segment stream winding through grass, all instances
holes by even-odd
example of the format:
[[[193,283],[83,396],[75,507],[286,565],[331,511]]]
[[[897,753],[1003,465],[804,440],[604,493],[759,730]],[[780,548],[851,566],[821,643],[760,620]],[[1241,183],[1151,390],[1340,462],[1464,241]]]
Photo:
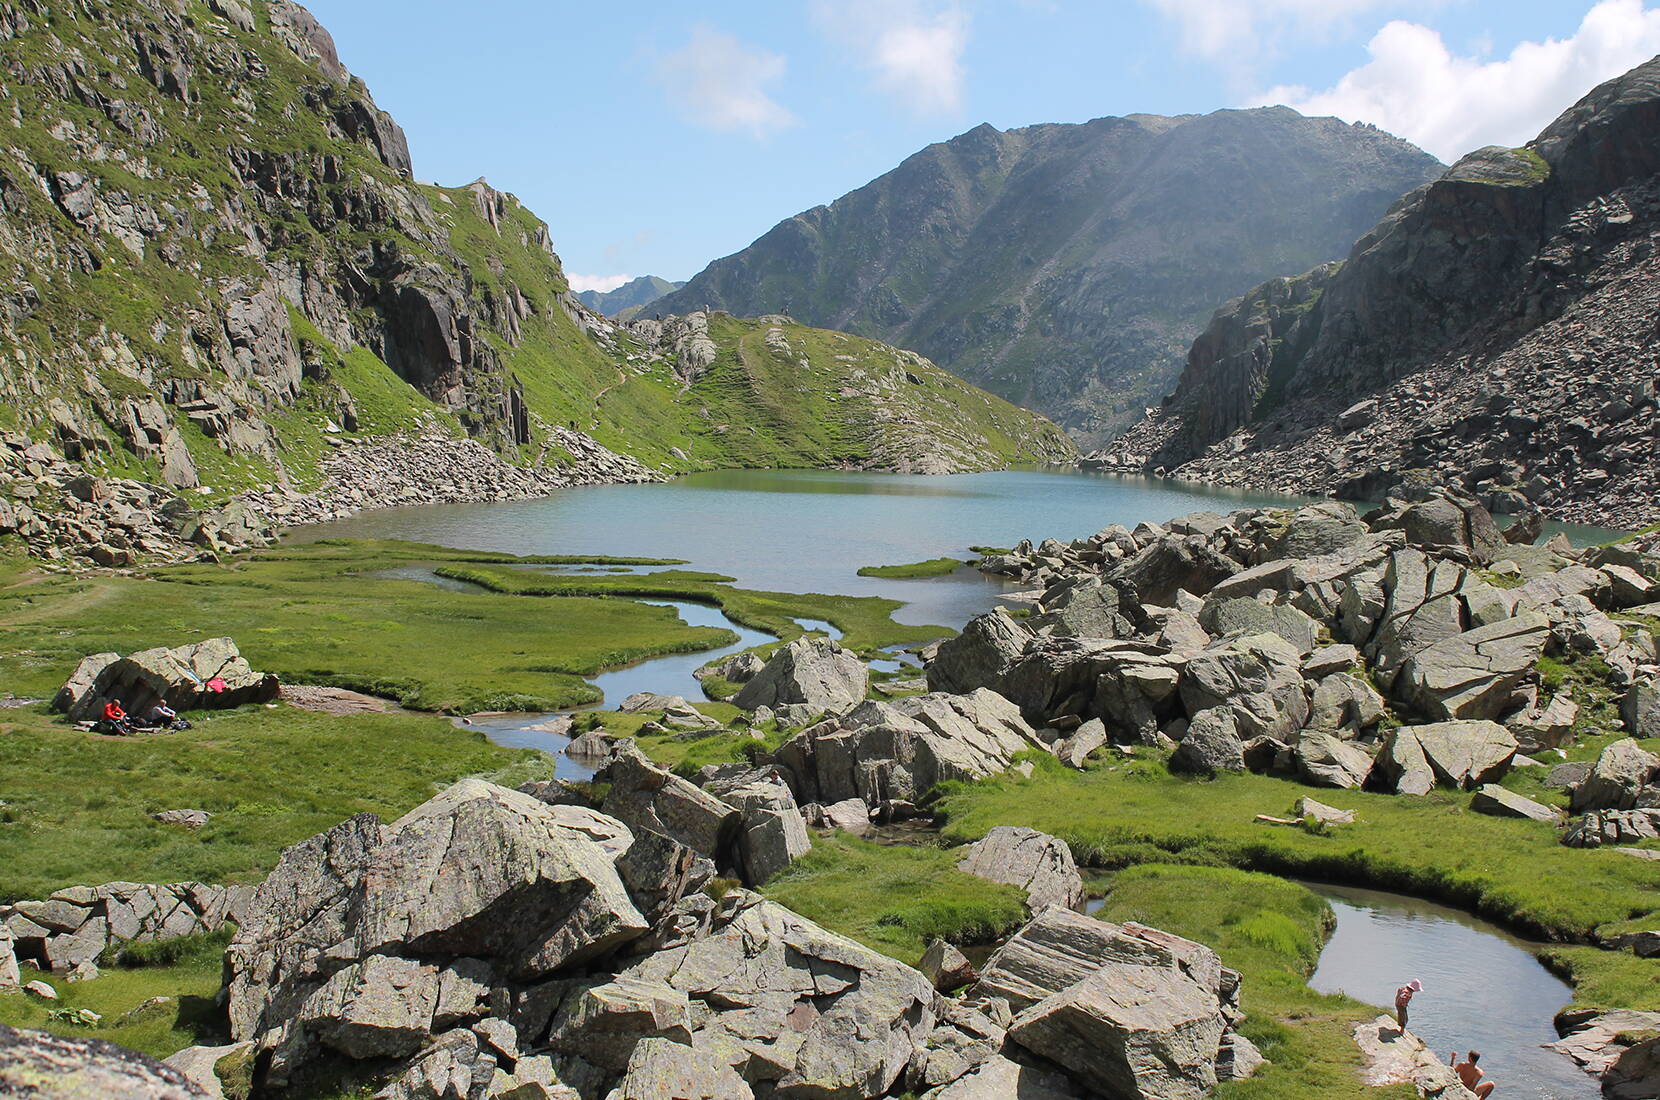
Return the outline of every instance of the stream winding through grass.
[[[965,567],[947,576],[909,580],[858,578],[860,566],[904,563],[944,556],[971,559],[970,544],[1011,546],[1025,537],[1073,539],[1115,523],[1161,522],[1183,513],[1305,501],[1143,479],[1073,472],[1024,470],[938,477],[815,471],[725,471],[648,486],[601,486],[569,490],[543,500],[493,504],[426,506],[368,513],[308,530],[302,537],[379,537],[519,554],[625,554],[689,559],[689,568],[726,573],[741,587],[887,597],[904,601],[896,621],[959,627],[1014,587]],[[1479,1049],[1501,1096],[1541,1100],[1590,1100],[1601,1095],[1594,1079],[1542,1044],[1556,1038],[1550,1019],[1571,997],[1570,989],[1541,966],[1528,943],[1466,913],[1401,895],[1319,884],[1312,887],[1332,905],[1337,924],[1309,984],[1387,1009],[1396,986],[1416,976],[1427,986],[1413,1007],[1412,1029],[1444,1057],[1450,1049]],[[591,677],[610,707],[639,690],[702,698],[694,670],[723,656],[775,639],[731,620],[717,607],[684,601],[645,600],[673,608],[688,625],[725,627],[739,640],[714,650],[657,657]],[[592,770],[561,752],[568,739],[553,729],[557,714],[477,716],[471,723],[503,746],[540,748],[555,757],[559,778],[585,779]],[[1613,536],[1594,528],[1560,528],[1579,543]],[[417,569],[407,570],[409,578],[468,588]],[[828,623],[798,620],[805,629],[837,633]],[[873,661],[876,668],[899,671],[898,657]]]

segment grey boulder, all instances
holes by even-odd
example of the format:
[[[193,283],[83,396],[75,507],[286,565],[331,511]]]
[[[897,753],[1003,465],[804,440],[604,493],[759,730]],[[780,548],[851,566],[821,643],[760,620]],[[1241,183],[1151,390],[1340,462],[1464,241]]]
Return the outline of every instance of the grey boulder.
[[[209,1095],[180,1071],[148,1056],[100,1039],[60,1037],[37,1031],[18,1030],[0,1024],[0,1095],[26,1097],[36,1100],[97,1100],[108,1098],[124,1100],[207,1100]]]
[[[1535,667],[1550,633],[1550,620],[1535,612],[1525,612],[1515,617],[1438,641],[1407,659],[1393,688],[1396,696],[1433,719],[1488,719],[1500,716],[1508,706],[1514,687]]]
[[[1180,695],[1189,717],[1216,706],[1226,706],[1234,712],[1240,736],[1245,739],[1264,734],[1284,740],[1303,727],[1308,715],[1308,700],[1301,670],[1302,652],[1275,634],[1255,634],[1222,638],[1189,660],[1181,677]]]
[[[1495,784],[1486,784],[1477,789],[1471,801],[1471,807],[1474,811],[1494,816],[1517,817],[1558,825],[1564,817],[1561,811],[1522,796]]]
[[[831,639],[813,636],[799,638],[779,648],[732,701],[740,708],[751,711],[761,706],[776,708],[788,705],[804,705],[834,712],[852,707],[864,699],[869,687],[869,670],[863,660]]]
[[[958,870],[989,881],[1016,886],[1025,891],[1032,911],[1037,912],[1050,905],[1075,910],[1082,908],[1084,893],[1082,879],[1067,844],[1054,837],[1025,827],[995,826],[957,861]]]
[[[1574,813],[1605,809],[1631,809],[1635,807],[1640,793],[1660,770],[1660,757],[1646,751],[1632,738],[1624,738],[1608,745],[1602,751],[1587,777],[1572,790],[1571,807]]]

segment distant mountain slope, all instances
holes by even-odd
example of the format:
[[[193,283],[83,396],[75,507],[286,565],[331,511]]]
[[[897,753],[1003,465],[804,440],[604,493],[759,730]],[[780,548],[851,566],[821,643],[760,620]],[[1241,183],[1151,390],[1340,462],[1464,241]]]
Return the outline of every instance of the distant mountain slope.
[[[710,307],[745,315],[783,311],[807,323],[855,332],[913,349],[1003,397],[1051,415],[1086,438],[1100,439],[1133,422],[1175,380],[1184,351],[1217,304],[1271,275],[1297,272],[1339,254],[1403,192],[1435,176],[1442,167],[1425,152],[1371,127],[1308,118],[1282,107],[1177,117],[1136,116],[999,131],[987,124],[923,150],[863,188],[782,222],[746,249],[714,263],[652,308],[674,313]]]
[[[1346,263],[1265,284],[1220,310],[1192,348],[1178,387],[1157,413],[1098,457],[1110,468],[1160,468],[1221,481],[1375,497],[1417,467],[1460,482],[1507,511],[1531,501],[1558,517],[1631,528],[1660,518],[1660,443],[1655,401],[1660,360],[1660,57],[1590,92],[1523,149],[1478,149],[1430,184],[1403,197],[1353,248]]]
[[[636,311],[669,293],[685,285],[685,281],[673,282],[653,276],[640,276],[609,292],[589,290],[579,292],[577,296],[588,308],[610,317],[616,317],[630,310]]]
[[[712,393],[669,368],[643,338],[591,312],[571,294],[545,224],[515,199],[481,180],[460,188],[415,182],[403,133],[341,64],[329,35],[306,10],[285,0],[24,0],[0,6],[0,55],[11,122],[0,161],[0,448],[0,538],[19,531],[33,548],[61,536],[72,554],[88,550],[72,526],[48,523],[53,498],[27,486],[30,442],[47,446],[90,471],[190,490],[169,516],[261,486],[312,488],[323,478],[322,459],[353,436],[472,435],[511,461],[587,478],[661,471],[770,460],[794,466],[849,463],[922,467],[949,450],[966,468],[1063,456],[1054,428],[1028,413],[989,408],[986,395],[944,375],[892,393],[883,407],[850,399],[837,405],[846,433],[872,443],[820,451],[816,437],[777,424],[780,409],[808,413],[873,383],[863,358],[897,355],[860,343],[845,362],[805,328],[780,322],[782,337],[806,348],[793,378],[774,370],[752,382],[753,405],[733,404],[719,416],[731,439],[712,438]],[[874,442],[906,415],[937,424],[961,401],[964,436],[931,452],[922,439],[911,456]],[[738,446],[761,438],[805,440],[800,450]],[[768,397],[775,386],[795,391],[783,402]]]

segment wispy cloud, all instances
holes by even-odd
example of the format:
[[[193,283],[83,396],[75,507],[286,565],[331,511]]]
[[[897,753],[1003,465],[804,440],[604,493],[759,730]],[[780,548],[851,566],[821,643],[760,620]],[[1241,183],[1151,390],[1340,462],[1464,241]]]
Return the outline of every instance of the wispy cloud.
[[[1367,44],[1370,60],[1323,90],[1281,85],[1253,98],[1254,103],[1284,103],[1303,112],[1369,122],[1410,140],[1449,163],[1470,150],[1489,144],[1516,145],[1524,143],[1592,87],[1660,53],[1660,9],[1646,10],[1642,0],[1603,0],[1590,9],[1572,37],[1521,42],[1503,59],[1483,62],[1480,57],[1455,55],[1433,28],[1405,21],[1388,22]]]
[[[746,132],[757,139],[765,138],[798,122],[794,115],[771,96],[767,89],[784,75],[787,60],[781,55],[746,45],[732,34],[701,25],[694,29],[686,45],[660,58],[654,74],[673,108],[692,123],[721,132]]]
[[[566,277],[572,292],[596,291],[606,293],[617,289],[633,279],[633,275],[626,274],[616,275],[587,275],[567,272]]]
[[[962,58],[969,38],[969,15],[957,2],[932,0],[815,0],[814,19],[823,32],[852,51],[870,75],[872,85],[920,116],[957,113],[963,105],[966,74]]]

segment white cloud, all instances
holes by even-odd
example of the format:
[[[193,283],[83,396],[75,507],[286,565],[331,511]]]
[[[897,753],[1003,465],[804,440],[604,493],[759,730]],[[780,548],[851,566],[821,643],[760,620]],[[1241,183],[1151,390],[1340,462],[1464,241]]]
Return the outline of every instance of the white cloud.
[[[685,46],[659,59],[655,73],[672,106],[692,123],[722,132],[742,131],[761,139],[797,123],[794,115],[771,97],[766,88],[783,76],[787,64],[784,56],[744,45],[736,36],[699,25]]]
[[[633,279],[633,275],[626,274],[616,275],[587,275],[567,272],[566,277],[571,290],[575,292],[582,292],[591,290],[606,293],[617,289]]]
[[[965,75],[962,57],[969,35],[969,15],[953,0],[816,0],[813,17],[821,28],[856,54],[876,88],[892,96],[917,115],[952,114],[962,109]]]
[[[1344,75],[1332,87],[1317,91],[1298,86],[1280,86],[1254,98],[1253,103],[1283,103],[1310,115],[1334,115],[1348,121],[1367,121],[1414,142],[1448,163],[1474,148],[1492,144],[1515,146],[1525,142],[1598,83],[1618,75],[1660,53],[1660,9],[1645,10],[1643,0],[1603,0],[1588,11],[1572,37],[1519,43],[1506,58],[1485,63],[1476,57],[1454,55],[1434,29],[1405,21],[1388,22],[1367,44],[1370,61]]]
[[[1289,32],[1304,35],[1319,35],[1366,12],[1381,7],[1403,7],[1403,0],[1142,0],[1179,25],[1183,47],[1191,53],[1233,64],[1246,64],[1259,58],[1266,45],[1279,35]],[[1421,0],[1412,6],[1421,7],[1436,0]]]

